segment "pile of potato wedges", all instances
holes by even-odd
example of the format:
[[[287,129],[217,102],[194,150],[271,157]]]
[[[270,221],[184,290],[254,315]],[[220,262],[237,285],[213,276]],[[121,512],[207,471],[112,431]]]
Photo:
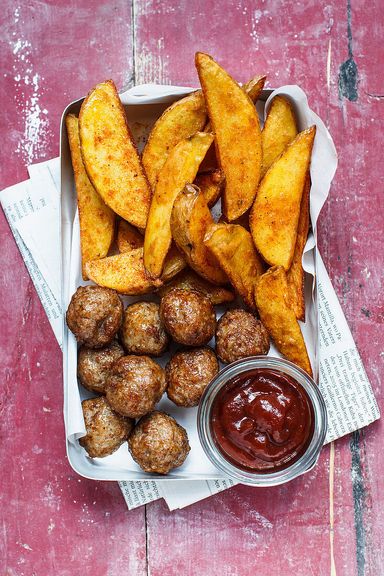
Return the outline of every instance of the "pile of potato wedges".
[[[257,76],[241,87],[210,55],[198,52],[195,60],[201,88],[172,104],[155,122],[141,156],[132,137],[116,87],[111,80],[100,83],[88,94],[81,107],[79,117],[70,114],[65,118],[74,172],[79,211],[83,278],[126,295],[137,295],[157,291],[164,294],[170,286],[193,287],[210,294],[216,304],[233,300],[233,290],[242,298],[245,306],[259,316],[282,354],[311,374],[311,366],[298,320],[305,321],[304,273],[301,262],[309,228],[310,161],[316,129],[314,125],[299,133],[293,107],[287,97],[279,95],[272,100],[262,129],[255,105],[263,89],[266,76]],[[221,215],[217,222],[210,211],[214,205],[221,205]]]

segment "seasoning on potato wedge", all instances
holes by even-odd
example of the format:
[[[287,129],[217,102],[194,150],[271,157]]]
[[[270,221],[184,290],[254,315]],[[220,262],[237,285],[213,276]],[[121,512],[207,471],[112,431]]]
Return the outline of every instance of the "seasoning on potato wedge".
[[[264,271],[264,265],[257,253],[250,233],[240,225],[221,223],[210,225],[207,231],[204,242],[206,246],[215,256],[228,277],[233,286],[243,299],[247,306],[253,310],[256,309],[254,298],[255,285],[259,277]]]
[[[80,138],[82,155],[85,167],[92,184],[108,206],[115,212],[130,223],[140,228],[144,228],[146,224],[151,197],[151,189],[143,169],[141,161],[129,130],[124,110],[113,81],[109,80],[99,84],[88,94],[81,107],[79,118]]]
[[[302,257],[305,245],[308,237],[310,214],[309,213],[309,206],[311,182],[309,172],[306,178],[304,190],[302,198],[300,212],[295,249],[291,266],[287,273],[288,291],[290,305],[294,311],[298,320],[305,321],[304,271],[302,264]]]
[[[144,241],[144,236],[134,227],[130,224],[124,220],[120,220],[118,224],[117,239],[117,246],[120,253],[128,252],[134,249],[138,248],[143,247]]]
[[[306,177],[309,167],[316,127],[312,126],[300,133],[268,171],[260,184],[257,195],[250,214],[250,228],[257,249],[263,258],[268,264],[282,266],[287,270],[290,268],[294,254],[301,201]]]
[[[269,108],[261,136],[262,140],[262,162],[261,177],[263,177],[269,168],[283,152],[289,143],[293,141],[298,133],[295,113],[291,104],[287,97],[280,95],[276,95],[273,99]]]
[[[195,179],[194,184],[199,187],[205,198],[207,203],[208,207],[212,207],[217,201],[220,196],[224,183],[224,175],[221,169],[216,169],[216,170],[205,173],[198,174]]]
[[[167,284],[160,288],[159,293],[161,297],[165,296],[171,289],[178,288],[188,290],[196,290],[209,297],[213,305],[217,305],[231,302],[234,300],[235,296],[234,292],[228,288],[212,284],[201,277],[192,270],[187,268],[175,277]]]
[[[204,243],[204,238],[208,227],[215,223],[207,205],[206,199],[200,189],[193,185],[187,184],[177,197],[174,203],[171,216],[171,228],[172,236],[177,246],[184,255],[190,267],[196,271],[202,277],[215,284],[224,284],[228,282],[228,278],[220,266],[216,258],[206,246]]]
[[[276,347],[286,358],[299,366],[312,376],[312,371],[306,347],[295,313],[289,304],[288,288],[285,269],[279,265],[271,268],[258,279],[255,290],[255,299],[260,318],[262,322],[267,329],[275,343]]]
[[[171,252],[164,264],[164,271],[163,278],[153,280],[148,276],[144,267],[143,258],[143,248],[137,248],[130,251],[90,262],[86,263],[86,272],[90,280],[101,286],[113,289],[122,294],[129,295],[138,295],[147,293],[156,289],[175,275],[179,273],[186,265],[185,261],[177,252]]]
[[[201,90],[190,94],[168,107],[156,122],[153,127],[142,154],[142,162],[152,189],[154,190],[156,185],[159,174],[166,161],[171,150],[182,140],[190,137],[197,132],[203,129],[206,122],[206,109],[204,99]]]
[[[256,109],[249,97],[232,77],[208,55],[200,52],[196,54],[196,65],[203,91],[209,116],[215,135],[216,152],[220,166],[224,173],[226,181],[223,196],[223,211],[228,220],[235,220],[250,208],[255,197],[260,176],[262,156],[260,126]]]
[[[89,179],[85,170],[81,154],[79,134],[79,127],[78,118],[72,114],[66,116],[66,126],[74,174],[79,214],[80,228],[80,237],[82,268],[82,276],[84,280],[88,280],[85,268],[85,264],[93,259],[104,258],[107,254],[112,243],[114,235],[115,214],[105,203],[96,191]]]
[[[213,140],[213,135],[205,132],[197,132],[194,136],[183,140],[176,145],[170,153],[160,173],[154,194],[151,203],[147,225],[145,232],[144,249],[144,265],[149,275],[154,278],[159,278],[162,272],[164,261],[170,246],[172,238],[170,222],[173,204],[179,192],[183,189],[187,182],[193,182],[195,178],[201,162]]]

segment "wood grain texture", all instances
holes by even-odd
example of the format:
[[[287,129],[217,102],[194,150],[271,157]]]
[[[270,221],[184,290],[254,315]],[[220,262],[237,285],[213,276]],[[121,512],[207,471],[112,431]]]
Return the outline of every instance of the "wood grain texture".
[[[0,574],[16,576],[37,574],[68,576],[81,573],[101,576],[146,575],[146,555],[144,509],[128,513],[117,484],[94,482],[80,478],[71,469],[66,459],[62,410],[61,354],[2,212],[0,216],[1,259],[0,290],[1,294],[0,369],[1,381],[0,426],[1,433],[0,556]],[[70,101],[83,95],[99,80],[112,75],[120,87],[132,80],[131,10],[125,1],[117,0],[112,4],[96,2],[44,2],[33,0],[19,4],[10,0],[2,4],[1,39],[1,60],[2,80],[0,90],[2,109],[0,120],[2,143],[0,150],[0,189],[27,177],[26,165],[58,155],[59,120],[63,109]]]
[[[384,404],[381,382],[383,367],[383,180],[380,139],[384,122],[382,73],[380,67],[384,57],[382,4],[375,0],[368,7],[358,0],[296,3],[285,0],[268,2],[245,0],[240,2],[133,0],[112,2],[47,0],[18,3],[4,0],[1,18],[1,65],[4,75],[0,90],[2,109],[0,124],[3,141],[0,150],[1,188],[26,178],[26,164],[58,155],[59,118],[66,103],[86,93],[94,83],[111,76],[119,87],[132,83],[153,82],[198,85],[192,57],[197,49],[210,52],[241,82],[258,73],[267,73],[271,87],[296,82],[307,91],[312,106],[328,124],[339,152],[339,168],[330,196],[320,218],[320,243],[323,256],[356,340],[381,408]],[[267,491],[238,487],[181,511],[169,513],[162,502],[134,512],[127,512],[117,485],[83,480],[72,472],[65,459],[62,419],[62,389],[59,350],[5,220],[0,213],[1,256],[0,297],[2,328],[0,335],[0,371],[3,382],[0,407],[2,488],[1,501],[0,572],[14,576],[36,574],[68,576],[76,573],[133,576],[167,574],[245,576],[249,574],[294,576],[322,575],[375,576],[384,572],[382,426],[380,422],[325,449],[315,470],[291,484]]]

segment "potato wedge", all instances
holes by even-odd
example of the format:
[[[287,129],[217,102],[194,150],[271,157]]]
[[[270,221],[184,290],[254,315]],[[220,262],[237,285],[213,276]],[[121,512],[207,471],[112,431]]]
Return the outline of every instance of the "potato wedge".
[[[204,173],[198,174],[195,179],[194,184],[199,187],[205,198],[207,203],[208,207],[212,207],[217,201],[220,195],[223,188],[224,182],[224,173],[219,169],[213,170],[215,171]]]
[[[117,240],[117,246],[120,253],[128,252],[134,249],[138,248],[143,247],[144,241],[144,236],[134,227],[130,224],[124,220],[120,220],[118,225]]]
[[[160,172],[154,195],[152,199],[145,235],[144,246],[144,261],[145,267],[151,277],[158,279],[161,275],[165,258],[170,246],[172,238],[170,222],[173,203],[178,194],[184,187],[187,182],[194,182],[200,164],[213,140],[213,134],[198,132],[195,135],[178,143],[169,154],[168,158]]]
[[[300,212],[295,249],[291,266],[287,273],[288,291],[290,305],[294,312],[298,320],[305,321],[304,271],[302,265],[302,256],[308,235],[310,218],[309,209],[310,190],[311,184],[310,175],[307,174],[304,190],[302,198]]]
[[[206,109],[204,99],[200,89],[177,101],[167,108],[154,125],[151,132],[142,154],[142,162],[152,189],[155,190],[155,188],[159,174],[171,150],[182,140],[190,137],[197,132],[202,130],[206,122]]]
[[[316,127],[312,126],[300,133],[268,171],[261,183],[253,206],[250,215],[250,228],[256,247],[263,258],[269,265],[281,265],[287,270],[291,267],[296,241],[301,202],[306,176],[309,166]]]
[[[177,275],[173,280],[160,288],[159,293],[161,297],[165,296],[171,289],[178,288],[188,290],[198,290],[210,298],[212,304],[217,305],[231,302],[234,300],[235,296],[234,292],[225,287],[215,285],[207,281],[190,269],[186,269],[186,270]]]
[[[261,134],[262,142],[262,161],[261,178],[263,178],[268,169],[283,152],[289,143],[292,142],[298,133],[295,113],[289,99],[281,95],[277,95],[273,99],[269,108],[265,123]]]
[[[220,266],[215,256],[209,251],[204,243],[204,238],[208,227],[214,223],[213,217],[210,212],[205,198],[202,192],[195,185],[187,184],[177,197],[173,206],[171,218],[171,228],[172,236],[177,246],[185,257],[189,266],[205,279],[215,284],[224,284],[228,282],[228,278]]]
[[[264,86],[267,76],[263,75],[264,76],[256,76],[248,81],[247,83],[242,86],[243,91],[248,94],[250,98],[254,103],[257,101],[263,90]]]
[[[144,267],[143,258],[143,248],[141,247],[130,251],[101,259],[92,261],[86,264],[86,272],[90,280],[101,286],[114,289],[121,294],[130,295],[138,295],[148,293],[161,286],[163,282],[169,280],[186,266],[185,260],[179,255],[175,251],[170,253],[164,264],[164,278],[153,280],[148,276]]]
[[[100,258],[104,258],[107,254],[112,243],[114,235],[115,215],[113,211],[107,206],[96,191],[89,179],[83,164],[80,147],[79,130],[79,125],[78,118],[72,114],[66,116],[66,126],[74,174],[79,214],[80,228],[80,236],[82,267],[82,276],[84,280],[88,279],[86,274],[85,267],[86,262]]]
[[[260,126],[256,109],[249,97],[233,79],[209,55],[202,53],[196,53],[196,65],[203,91],[210,120],[212,124],[215,134],[216,151],[220,166],[224,172],[226,181],[223,197],[223,212],[228,220],[232,221],[239,217],[251,206],[256,194],[260,176],[262,156]],[[236,146],[233,145],[236,138]]]
[[[312,371],[305,343],[297,320],[294,312],[289,305],[288,296],[288,289],[286,273],[282,266],[270,268],[266,273],[261,276],[256,284],[255,293],[255,299],[260,318],[270,334],[280,352],[289,360],[295,363],[312,376]]]
[[[161,278],[162,282],[167,282],[186,268],[187,264],[186,260],[174,244],[172,244],[169,250],[165,260],[162,274]]]
[[[240,225],[221,223],[210,225],[207,231],[204,242],[207,247],[215,256],[226,273],[236,291],[240,294],[247,306],[253,310],[256,309],[254,297],[255,284],[260,275],[264,273],[264,266],[256,250],[250,233]]]
[[[151,199],[151,189],[145,174],[135,145],[130,134],[124,110],[113,81],[109,80],[97,85],[88,95],[82,104],[79,117],[80,137],[82,155],[85,167],[92,184],[108,206],[120,216],[135,226],[145,228]]]

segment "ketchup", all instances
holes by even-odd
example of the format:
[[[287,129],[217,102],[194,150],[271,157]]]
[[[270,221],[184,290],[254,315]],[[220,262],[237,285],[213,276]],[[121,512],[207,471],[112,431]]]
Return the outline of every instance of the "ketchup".
[[[216,444],[226,459],[236,466],[245,470],[261,473],[277,471],[287,467],[300,458],[310,443],[314,429],[314,418],[313,407],[305,390],[295,379],[278,371],[270,369],[253,369],[238,375],[229,380],[214,401],[211,414],[211,430]]]

